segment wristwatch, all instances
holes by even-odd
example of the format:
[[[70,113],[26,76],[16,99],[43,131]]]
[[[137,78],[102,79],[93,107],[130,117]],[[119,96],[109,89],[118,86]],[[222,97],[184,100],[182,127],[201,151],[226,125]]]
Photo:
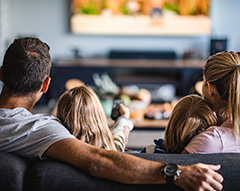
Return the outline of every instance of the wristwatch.
[[[166,179],[167,184],[173,185],[174,183],[174,182],[180,174],[181,170],[179,170],[177,165],[173,163],[169,163],[163,167],[163,173]]]

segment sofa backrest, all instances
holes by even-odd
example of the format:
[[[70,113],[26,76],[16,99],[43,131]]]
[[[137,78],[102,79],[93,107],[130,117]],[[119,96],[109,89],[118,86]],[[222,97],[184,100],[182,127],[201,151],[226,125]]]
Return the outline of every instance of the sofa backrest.
[[[104,179],[101,179],[91,176],[76,168],[67,164],[49,159],[42,161],[38,161],[34,166],[31,176],[32,177],[31,182],[33,183],[35,191],[64,191],[68,190],[75,191],[137,191],[146,191],[167,190],[169,191],[169,187],[165,185],[131,185],[123,184],[108,180]],[[183,190],[181,189],[174,189],[177,190]]]
[[[224,177],[223,186],[223,190],[229,191],[230,190],[240,190],[240,154],[236,153],[231,153],[209,154],[143,154],[139,154],[137,153],[133,155],[150,160],[166,162],[167,163],[176,163],[180,165],[189,165],[198,163],[213,164],[220,164],[221,168],[218,172]]]
[[[24,158],[7,153],[0,153],[0,190],[17,191],[29,190],[42,191],[63,191],[68,190],[75,191],[96,191],[94,190],[115,191],[121,190],[128,191],[136,191],[134,190],[142,191],[171,190],[167,185],[128,185],[115,182],[109,180],[105,180],[93,177],[70,165],[57,161],[49,159],[35,161],[34,163]],[[240,190],[240,154],[227,153],[221,154],[146,154],[134,153],[135,156],[150,160],[166,162],[167,163],[172,162],[181,165],[188,165],[197,163],[216,164],[221,164],[221,168],[218,172],[224,176],[223,190]],[[173,187],[172,190],[183,190],[178,187]]]
[[[13,191],[20,191],[27,190],[29,185],[28,186],[28,181],[24,181],[28,179],[29,179],[30,170],[32,165],[32,162],[27,159],[8,153],[6,153],[0,152],[0,190]]]
[[[171,189],[165,185],[127,185],[107,180],[104,180],[93,177],[83,172],[72,166],[59,162],[52,160],[48,159],[43,161],[38,161],[34,166],[31,177],[32,177],[32,181],[37,189],[37,191],[49,191],[56,190],[61,191],[68,190],[75,191],[87,190],[91,191],[96,190],[113,191],[136,191],[134,190],[143,191],[154,191],[159,190],[164,191],[164,190],[168,191]],[[218,172],[224,176],[224,183],[223,181],[224,190],[240,190],[240,154],[204,154],[152,154],[136,153],[132,155],[150,160],[166,162],[167,163],[171,162],[176,163],[182,165],[188,165],[198,163],[200,162],[208,164],[221,164],[221,168]],[[178,187],[174,186],[171,190],[183,190]],[[131,165],[137,165],[136,163]]]

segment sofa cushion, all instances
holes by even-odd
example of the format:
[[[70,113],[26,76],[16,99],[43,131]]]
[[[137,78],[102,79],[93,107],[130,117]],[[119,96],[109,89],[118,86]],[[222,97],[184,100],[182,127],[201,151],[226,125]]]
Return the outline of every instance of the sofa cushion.
[[[31,166],[31,162],[28,160],[24,158],[8,153],[0,152],[0,190],[15,191],[19,191],[26,190],[28,185],[26,184],[27,182],[28,177],[29,173],[29,169]]]

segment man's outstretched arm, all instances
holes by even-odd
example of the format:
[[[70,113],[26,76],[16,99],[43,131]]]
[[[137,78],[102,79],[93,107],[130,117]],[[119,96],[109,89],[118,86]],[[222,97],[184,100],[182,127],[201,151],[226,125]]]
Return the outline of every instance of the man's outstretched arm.
[[[163,173],[163,168],[166,163],[146,160],[127,154],[119,152],[100,149],[75,139],[65,139],[55,143],[45,152],[45,156],[51,158],[66,162],[75,166],[96,177],[108,179],[127,184],[162,184],[166,183]],[[215,172],[220,166],[197,164],[196,165],[186,166],[178,166],[181,171],[180,175],[175,182],[175,184],[187,190],[221,190],[222,188],[221,182],[224,180],[221,175]]]

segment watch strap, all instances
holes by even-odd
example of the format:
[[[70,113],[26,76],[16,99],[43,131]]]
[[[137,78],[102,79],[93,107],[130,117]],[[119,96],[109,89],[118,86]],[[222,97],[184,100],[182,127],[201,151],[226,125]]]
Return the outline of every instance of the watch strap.
[[[172,185],[174,184],[176,174],[175,176],[166,176],[166,180],[167,184]]]

